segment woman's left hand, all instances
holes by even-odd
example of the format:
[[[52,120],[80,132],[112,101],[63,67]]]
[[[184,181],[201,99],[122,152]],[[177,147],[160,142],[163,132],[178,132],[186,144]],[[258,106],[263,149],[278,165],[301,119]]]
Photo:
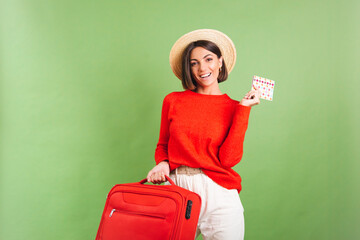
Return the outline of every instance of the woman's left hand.
[[[254,90],[249,91],[240,102],[241,105],[252,107],[252,106],[260,104],[260,98],[261,92],[259,88],[256,88],[256,86],[254,86]]]

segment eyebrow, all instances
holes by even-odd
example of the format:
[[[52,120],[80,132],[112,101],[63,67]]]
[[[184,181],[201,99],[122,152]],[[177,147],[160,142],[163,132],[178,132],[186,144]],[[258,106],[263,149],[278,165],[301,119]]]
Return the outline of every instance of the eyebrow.
[[[210,55],[211,56],[210,52],[209,54],[205,55],[203,58],[203,59]],[[197,61],[197,59],[190,59],[190,61],[194,60]]]

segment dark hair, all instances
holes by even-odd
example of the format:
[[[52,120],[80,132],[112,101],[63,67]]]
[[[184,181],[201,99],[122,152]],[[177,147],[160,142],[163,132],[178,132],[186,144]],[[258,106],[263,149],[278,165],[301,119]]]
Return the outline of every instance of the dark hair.
[[[197,84],[191,72],[190,57],[192,50],[197,47],[202,47],[211,52],[217,55],[218,59],[222,56],[219,47],[214,43],[210,41],[204,40],[200,40],[193,42],[188,45],[183,52],[182,57],[182,80],[181,78],[182,84],[184,89],[188,89],[192,90],[196,88]],[[224,59],[223,58],[222,63],[221,72],[219,72],[218,81],[218,83],[222,82],[226,80],[228,76],[228,72],[225,63]]]

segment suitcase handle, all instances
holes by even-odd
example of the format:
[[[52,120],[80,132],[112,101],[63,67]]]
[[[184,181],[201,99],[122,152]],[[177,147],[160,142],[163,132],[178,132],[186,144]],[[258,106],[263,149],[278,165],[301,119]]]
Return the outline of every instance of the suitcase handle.
[[[176,185],[169,176],[165,175],[166,178],[168,182],[172,185]],[[142,180],[138,183],[143,184],[147,182],[147,181],[146,177],[145,179]]]

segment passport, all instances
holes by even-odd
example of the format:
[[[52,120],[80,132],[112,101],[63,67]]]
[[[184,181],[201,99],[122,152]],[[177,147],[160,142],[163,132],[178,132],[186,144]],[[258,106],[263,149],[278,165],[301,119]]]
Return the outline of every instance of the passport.
[[[254,87],[255,86],[259,88],[261,92],[260,98],[263,99],[270,101],[273,101],[273,96],[275,84],[275,81],[265,78],[254,75],[253,77],[252,86],[252,90],[255,90]]]

